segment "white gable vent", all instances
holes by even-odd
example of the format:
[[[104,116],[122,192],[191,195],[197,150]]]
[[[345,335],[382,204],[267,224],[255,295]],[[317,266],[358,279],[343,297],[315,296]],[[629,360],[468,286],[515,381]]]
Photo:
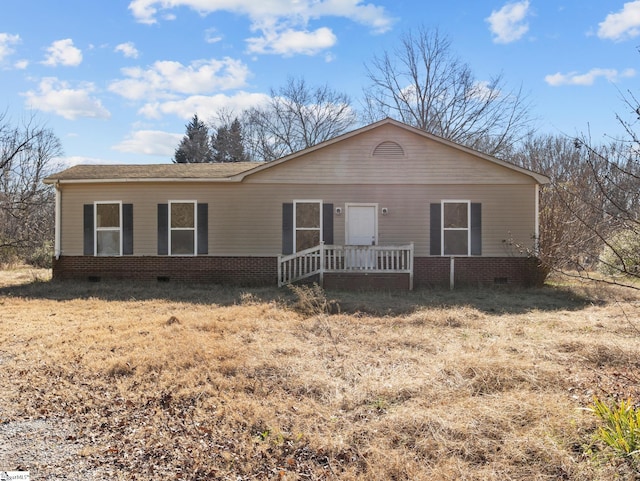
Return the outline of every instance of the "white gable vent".
[[[401,145],[395,142],[391,141],[384,141],[376,146],[373,152],[373,156],[398,157],[404,157],[404,151]]]

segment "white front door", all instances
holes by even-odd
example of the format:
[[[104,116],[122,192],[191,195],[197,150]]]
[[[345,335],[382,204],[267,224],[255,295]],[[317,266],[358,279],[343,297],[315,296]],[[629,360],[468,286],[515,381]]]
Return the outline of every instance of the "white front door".
[[[348,269],[366,270],[375,268],[376,260],[376,252],[370,249],[369,246],[377,245],[377,205],[373,204],[347,204],[345,220],[346,224],[345,229],[346,236],[345,257],[345,267]]]
[[[366,245],[368,246],[377,244],[377,205],[373,204],[346,204],[346,245]]]

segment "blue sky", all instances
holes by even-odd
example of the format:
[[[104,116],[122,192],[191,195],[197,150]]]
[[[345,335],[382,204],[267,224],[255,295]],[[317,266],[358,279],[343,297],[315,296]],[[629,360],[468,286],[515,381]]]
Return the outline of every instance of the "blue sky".
[[[501,72],[509,88],[521,89],[528,95],[539,132],[575,135],[589,130],[597,143],[621,131],[614,114],[627,114],[620,94],[637,91],[640,35],[640,1],[562,0],[481,1],[451,0],[444,2],[417,0],[69,0],[2,0],[0,15],[0,108],[14,124],[33,111],[62,140],[66,163],[169,163],[187,123],[196,111],[201,119],[210,119],[219,108],[240,109],[260,102],[271,89],[284,85],[288,77],[303,77],[309,85],[326,84],[349,95],[357,108],[367,82],[364,65],[375,55],[394,48],[404,31],[422,26],[435,27],[451,38],[454,51],[471,67],[479,82]]]

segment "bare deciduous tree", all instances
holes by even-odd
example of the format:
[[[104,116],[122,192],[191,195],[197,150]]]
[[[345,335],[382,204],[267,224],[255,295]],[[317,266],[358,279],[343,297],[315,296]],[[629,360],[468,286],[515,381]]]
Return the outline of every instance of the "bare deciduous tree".
[[[637,255],[640,245],[640,182],[637,155],[633,150],[633,144],[614,142],[608,145],[595,146],[583,138],[571,138],[564,136],[542,135],[528,138],[511,158],[515,163],[550,177],[552,183],[542,189],[540,197],[540,225],[539,256],[545,268],[573,275],[588,276],[596,269],[603,269],[610,273],[637,277],[640,259]],[[636,239],[636,244],[630,244],[631,239]]]
[[[34,251],[52,241],[54,222],[54,192],[52,188],[43,184],[42,180],[56,168],[56,158],[62,155],[62,148],[59,140],[52,131],[38,121],[33,115],[17,126],[12,125],[4,113],[0,118],[0,260],[6,260],[10,257],[26,258],[33,255]]]
[[[252,108],[245,112],[243,127],[248,149],[256,159],[269,161],[312,146],[337,136],[349,130],[356,123],[356,115],[351,107],[349,97],[326,86],[311,87],[302,79],[289,78],[286,85],[276,91],[272,89],[270,102],[266,106]]]
[[[540,190],[540,237],[538,244],[539,250],[537,254],[547,270],[557,270],[576,269],[576,260],[586,258],[585,254],[599,248],[599,244],[591,234],[585,223],[575,215],[580,212],[580,218],[586,219],[589,211],[581,200],[571,193],[580,190],[588,191],[593,195],[597,194],[587,170],[582,150],[576,148],[575,141],[565,136],[549,135],[529,136],[509,159],[520,166],[548,175],[552,182]],[[590,222],[594,222],[598,219],[590,218]]]
[[[364,91],[365,114],[369,122],[386,117],[391,117],[434,134],[492,155],[499,155],[510,149],[530,131],[529,106],[521,90],[507,91],[502,74],[485,81],[477,81],[468,65],[460,60],[452,51],[450,40],[436,29],[432,30],[422,27],[415,33],[410,31],[403,36],[398,47],[375,57],[366,67],[370,84]]]
[[[582,149],[585,160],[585,170],[590,182],[591,192],[578,188],[568,193],[578,199],[587,215],[573,211],[573,216],[583,223],[600,248],[586,253],[597,260],[597,267],[611,274],[623,275],[613,281],[640,289],[640,285],[627,282],[631,278],[640,279],[640,258],[633,253],[639,251],[640,241],[640,183],[639,140],[632,131],[626,131],[633,136],[622,141],[617,141],[603,147],[593,146],[586,135],[575,140],[576,148]],[[580,272],[588,272],[585,268]],[[619,241],[626,238],[625,242]]]

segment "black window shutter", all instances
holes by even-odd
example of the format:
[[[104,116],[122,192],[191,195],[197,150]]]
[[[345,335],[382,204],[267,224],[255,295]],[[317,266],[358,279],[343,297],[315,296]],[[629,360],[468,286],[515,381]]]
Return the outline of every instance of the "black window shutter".
[[[481,255],[482,251],[481,226],[481,203],[471,203],[471,255]]]
[[[322,220],[323,224],[323,234],[322,239],[326,245],[331,245],[334,243],[333,232],[333,204],[329,203],[323,205],[323,216]]]
[[[123,241],[123,255],[133,255],[133,204],[122,204],[122,213],[123,217],[122,221]]]
[[[282,252],[284,255],[293,254],[293,228],[294,224],[293,213],[293,203],[282,203]]]
[[[430,255],[440,256],[442,251],[441,248],[441,203],[434,203],[430,205]]]
[[[84,255],[94,255],[94,204],[85,204],[83,207],[83,219],[84,241],[84,246],[83,251]]]
[[[158,255],[168,255],[168,204],[158,204],[157,219],[157,245]]]
[[[204,203],[202,204],[198,203],[197,206],[197,244],[198,255],[208,255],[208,204]]]

